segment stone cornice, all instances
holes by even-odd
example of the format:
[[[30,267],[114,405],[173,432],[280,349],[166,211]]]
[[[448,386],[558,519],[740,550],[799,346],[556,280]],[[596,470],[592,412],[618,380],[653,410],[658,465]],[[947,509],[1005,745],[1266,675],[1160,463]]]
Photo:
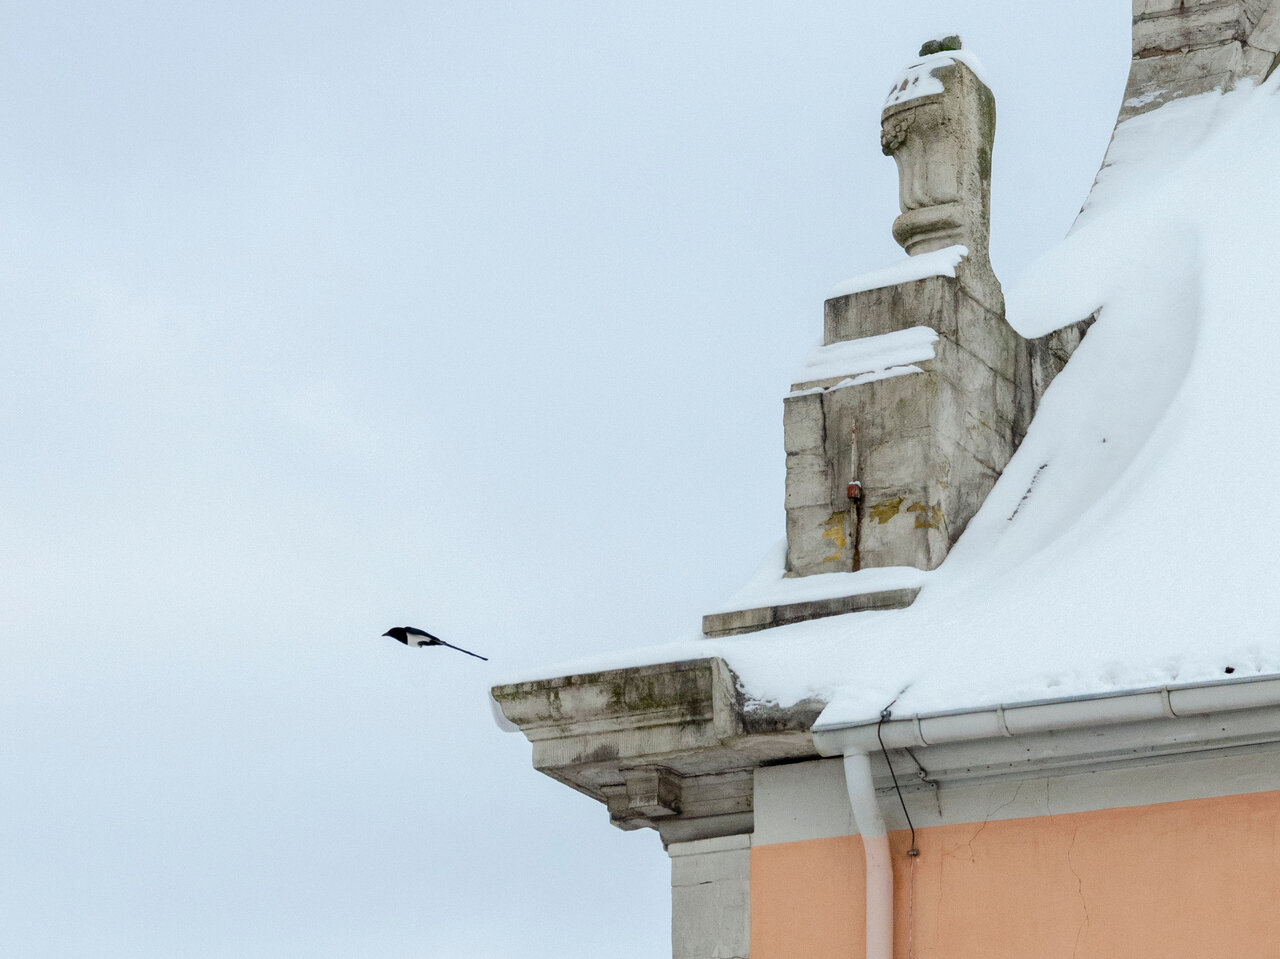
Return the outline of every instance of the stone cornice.
[[[582,674],[494,687],[492,694],[507,719],[520,728],[533,746],[533,767],[606,805],[614,824],[626,829],[657,828],[665,843],[750,832],[752,825],[751,771],[757,766],[817,757],[809,731],[823,704],[809,701],[787,709],[745,704],[734,675],[723,659],[710,658]]]

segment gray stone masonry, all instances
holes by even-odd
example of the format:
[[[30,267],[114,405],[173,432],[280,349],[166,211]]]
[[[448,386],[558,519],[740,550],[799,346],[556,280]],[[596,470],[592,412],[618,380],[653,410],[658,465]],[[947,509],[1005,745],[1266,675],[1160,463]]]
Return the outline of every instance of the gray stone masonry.
[[[793,393],[784,400],[784,444],[787,460],[786,505],[789,573],[800,575],[888,566],[937,567],[981,504],[1026,431],[1033,405],[1031,350],[1003,319],[998,285],[986,264],[965,260],[954,277],[940,276],[834,298],[826,303],[826,340],[833,342],[925,325],[938,332],[934,358],[914,364],[918,371],[863,383]],[[849,498],[849,485],[860,483],[859,497]]]
[[[627,830],[650,827],[659,831],[664,845],[748,833],[752,830],[752,770],[759,765],[816,756],[808,731],[824,703],[802,702],[786,709],[759,705],[748,709],[735,677],[722,659],[711,658],[590,673],[494,687],[490,693],[507,719],[518,726],[532,744],[534,768],[604,804],[614,825]]]
[[[749,955],[750,837],[754,827],[754,770],[761,766],[818,758],[809,730],[825,703],[807,700],[786,708],[745,701],[737,678],[721,658],[695,660],[581,674],[494,687],[490,693],[507,719],[518,726],[533,746],[533,767],[604,805],[613,824],[623,829],[655,828],[671,858],[672,959],[744,959]]]
[[[1280,56],[1280,4],[1272,0],[1133,0],[1133,59],[1119,122],[1173,100],[1214,90],[1229,90],[1243,79],[1262,80],[1273,71]]]
[[[894,236],[912,255],[958,244],[969,249],[953,276],[934,276],[830,299],[824,306],[825,345],[925,326],[937,332],[934,356],[870,381],[833,380],[795,384],[784,402],[784,446],[786,454],[787,573],[793,575],[852,571],[869,567],[908,566],[928,570],[939,565],[986,497],[1024,435],[1038,398],[1079,340],[1079,334],[1026,342],[1004,320],[1003,295],[988,260],[989,190],[996,107],[990,91],[963,61],[946,56],[960,44],[954,37],[921,51],[925,58],[909,67],[882,113],[882,147],[899,165],[901,214],[894,224]],[[847,611],[849,605],[830,600],[825,615]],[[744,631],[754,624],[744,615],[734,631]],[[915,592],[905,591],[900,604],[909,604]]]
[[[787,624],[833,615],[870,610],[902,608],[913,602],[920,587],[904,587],[833,598],[793,603],[705,615],[702,621],[702,633],[710,639],[752,632]]]
[[[672,959],[748,959],[750,948],[750,837],[744,835],[670,844],[667,848],[671,858],[672,908]]]

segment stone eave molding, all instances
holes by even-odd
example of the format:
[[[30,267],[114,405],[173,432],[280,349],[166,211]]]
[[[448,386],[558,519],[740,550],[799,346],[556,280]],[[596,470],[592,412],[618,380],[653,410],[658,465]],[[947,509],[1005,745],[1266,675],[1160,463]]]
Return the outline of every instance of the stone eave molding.
[[[809,731],[824,703],[808,702],[786,709],[746,704],[735,675],[721,658],[708,658],[579,674],[494,687],[491,694],[506,718],[523,732],[532,744],[534,768],[607,805],[613,823],[624,829],[657,828],[665,843],[751,832],[752,824],[752,771],[759,765],[817,757]]]

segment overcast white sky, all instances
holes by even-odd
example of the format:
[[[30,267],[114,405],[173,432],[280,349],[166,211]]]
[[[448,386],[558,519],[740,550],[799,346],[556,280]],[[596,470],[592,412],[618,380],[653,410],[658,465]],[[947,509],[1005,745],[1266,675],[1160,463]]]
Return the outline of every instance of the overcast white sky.
[[[781,396],[800,358],[820,335],[822,299],[837,281],[895,260],[896,172],[877,144],[879,108],[893,78],[932,34],[958,30],[984,62],[998,105],[991,251],[1005,284],[1067,230],[1100,162],[1120,101],[1128,59],[1128,3],[967,2],[751,4],[9,3],[0,32],[0,492],[0,629],[0,928],[6,955],[43,957],[656,957],[668,952],[667,861],[655,834],[614,831],[601,807],[529,770],[529,744],[491,724],[485,689],[535,664],[676,638],[697,628],[699,613],[739,585],[782,530]],[[492,657],[488,664],[444,650],[408,650],[379,634],[407,622]]]

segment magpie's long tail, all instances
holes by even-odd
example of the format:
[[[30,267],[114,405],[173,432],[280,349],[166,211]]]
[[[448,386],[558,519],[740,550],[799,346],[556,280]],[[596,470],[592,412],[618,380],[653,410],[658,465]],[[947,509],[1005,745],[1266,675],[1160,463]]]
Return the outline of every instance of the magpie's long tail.
[[[439,640],[440,644],[444,645],[448,647],[488,662],[488,658],[441,640]]]

